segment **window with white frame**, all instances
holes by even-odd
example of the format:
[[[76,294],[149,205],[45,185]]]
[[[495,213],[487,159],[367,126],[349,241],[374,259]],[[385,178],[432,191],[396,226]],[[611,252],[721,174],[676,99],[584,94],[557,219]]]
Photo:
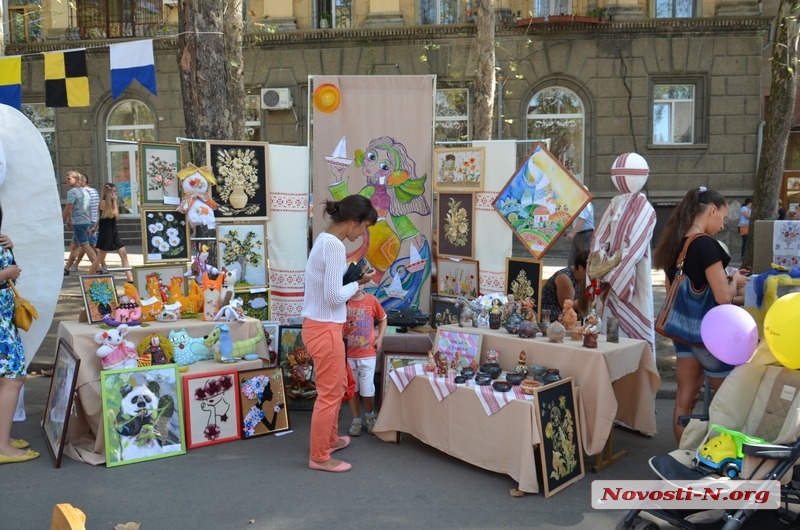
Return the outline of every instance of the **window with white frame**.
[[[255,94],[247,94],[245,97],[245,105],[244,109],[245,115],[245,141],[261,141],[261,112],[260,107],[261,103],[260,96],[260,92]]]
[[[568,15],[572,14],[572,0],[534,0],[534,10],[533,12],[535,17],[541,17],[561,15]]]
[[[435,100],[435,129],[434,134],[436,142],[446,142],[467,141],[471,138],[470,123],[469,91],[465,88],[455,88],[451,89],[437,89]]]
[[[693,144],[695,137],[695,103],[696,97],[694,84],[654,84],[653,89],[652,126],[652,144],[666,145]]]
[[[155,115],[149,107],[142,102],[130,99],[119,102],[112,108],[108,116],[106,126],[106,142],[108,179],[117,185],[120,214],[138,214],[139,191],[137,175],[138,169],[138,141],[152,142],[156,140]]]
[[[526,131],[528,139],[545,140],[549,142],[549,149],[572,173],[579,180],[583,182],[585,142],[585,113],[584,104],[576,93],[566,87],[552,86],[538,92],[531,98],[526,115]]]
[[[654,6],[656,18],[690,18],[695,17],[695,4],[694,0],[655,0]]]
[[[466,11],[465,1],[461,0],[419,0],[419,17],[421,25],[448,24],[454,24],[462,22]]]

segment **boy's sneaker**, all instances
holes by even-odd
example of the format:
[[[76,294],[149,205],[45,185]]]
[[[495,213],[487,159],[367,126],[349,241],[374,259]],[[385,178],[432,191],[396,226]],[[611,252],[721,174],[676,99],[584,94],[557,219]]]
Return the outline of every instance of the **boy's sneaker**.
[[[348,434],[352,437],[356,437],[361,436],[362,432],[362,421],[353,421],[350,426],[348,430]]]
[[[375,416],[367,417],[366,420],[366,426],[368,434],[373,434],[373,431],[377,418],[376,414]]]

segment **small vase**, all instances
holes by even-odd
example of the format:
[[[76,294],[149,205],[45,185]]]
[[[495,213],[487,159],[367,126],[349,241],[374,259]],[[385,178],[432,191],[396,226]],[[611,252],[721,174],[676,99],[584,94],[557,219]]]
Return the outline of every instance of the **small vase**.
[[[501,314],[497,313],[489,313],[489,325],[490,329],[496,330],[500,328],[502,319]]]
[[[244,186],[240,184],[233,184],[232,192],[229,197],[229,201],[232,207],[237,209],[241,209],[245,207],[248,201],[248,197],[244,190]]]

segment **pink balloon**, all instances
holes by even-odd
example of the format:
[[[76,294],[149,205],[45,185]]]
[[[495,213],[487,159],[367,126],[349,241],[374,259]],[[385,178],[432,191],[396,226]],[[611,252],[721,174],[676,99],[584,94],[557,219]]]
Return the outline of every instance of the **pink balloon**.
[[[755,320],[744,308],[730,304],[715,306],[704,317],[701,324],[701,336],[706,347],[716,358],[728,364],[736,366],[743,364],[751,358],[758,344],[758,329]]]

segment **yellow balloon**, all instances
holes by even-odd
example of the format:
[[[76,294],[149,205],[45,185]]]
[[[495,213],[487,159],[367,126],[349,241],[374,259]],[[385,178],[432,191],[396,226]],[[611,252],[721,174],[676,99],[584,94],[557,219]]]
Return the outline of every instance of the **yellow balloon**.
[[[785,295],[775,301],[769,309],[764,319],[764,337],[774,357],[787,368],[794,369],[800,369],[800,292]]]

